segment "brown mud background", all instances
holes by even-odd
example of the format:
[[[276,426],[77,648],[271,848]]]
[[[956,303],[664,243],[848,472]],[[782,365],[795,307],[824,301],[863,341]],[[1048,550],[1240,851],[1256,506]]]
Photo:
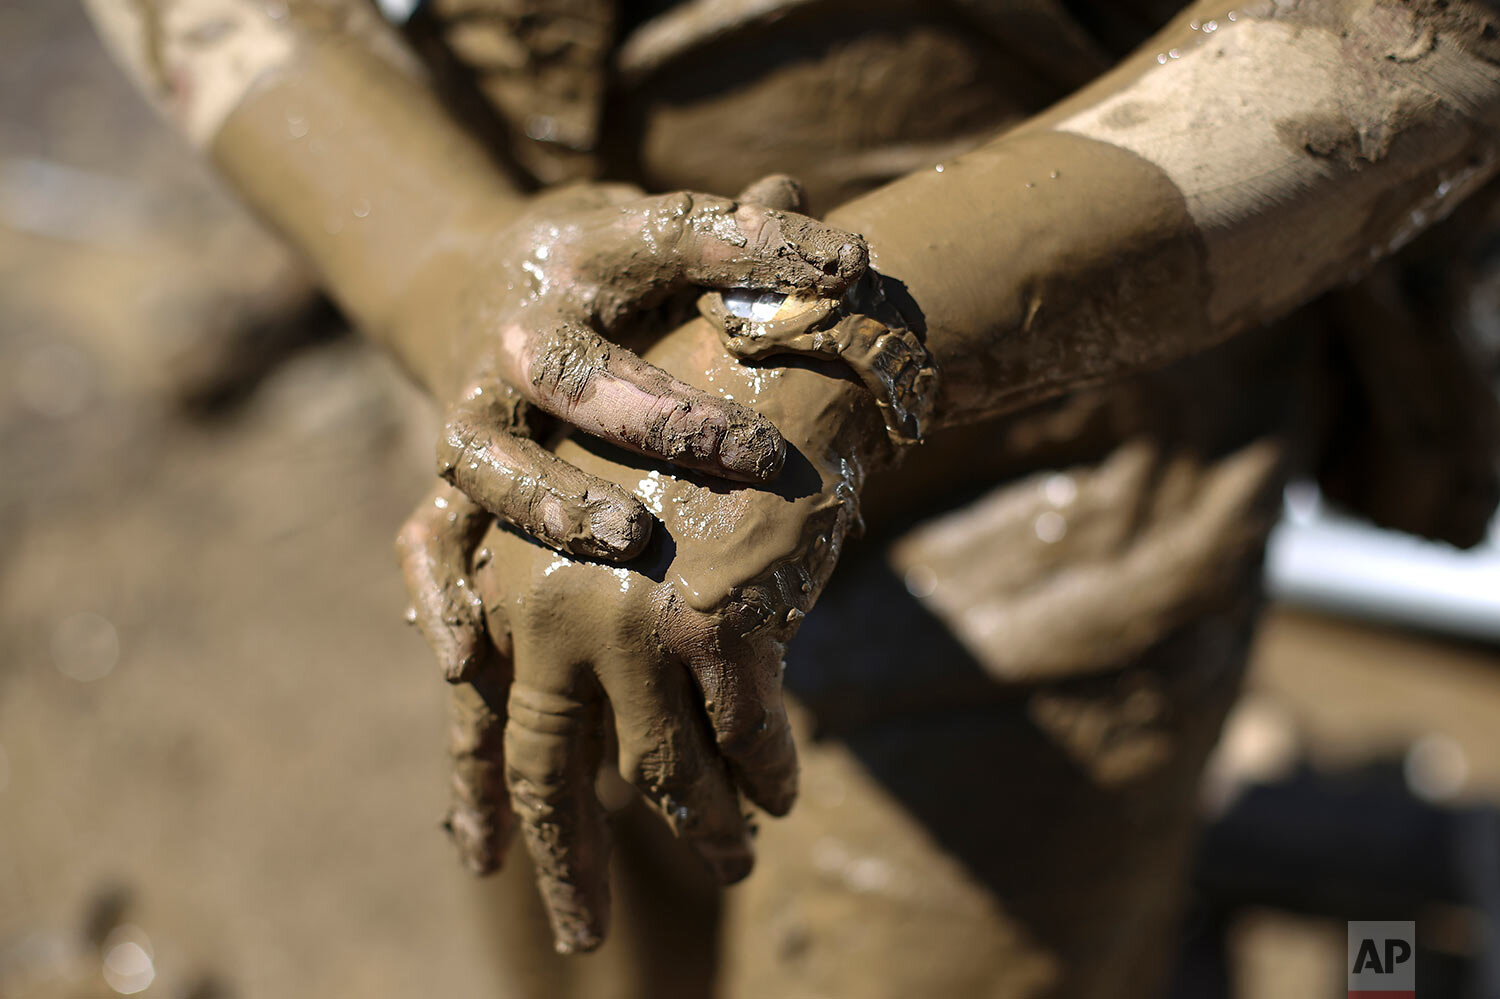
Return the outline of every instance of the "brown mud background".
[[[0,998],[113,995],[101,966],[112,953],[116,986],[134,981],[125,940],[150,951],[156,979],[140,995],[268,997],[492,996],[482,942],[470,927],[474,889],[436,827],[446,802],[443,686],[418,635],[401,622],[405,599],[391,548],[395,529],[428,484],[436,420],[426,404],[374,350],[333,332],[319,308],[294,310],[315,344],[292,353],[232,404],[184,409],[180,397],[224,396],[276,357],[291,325],[281,319],[248,342],[233,331],[300,301],[295,266],[228,201],[186,147],[157,123],[100,49],[77,6],[55,0],[15,0],[0,7]],[[1250,683],[1255,709],[1288,720],[1316,765],[1345,769],[1440,732],[1469,763],[1459,800],[1500,801],[1500,653],[1281,611],[1262,633]],[[1270,912],[1240,919],[1232,938],[1244,997],[1339,994],[1343,926]]]

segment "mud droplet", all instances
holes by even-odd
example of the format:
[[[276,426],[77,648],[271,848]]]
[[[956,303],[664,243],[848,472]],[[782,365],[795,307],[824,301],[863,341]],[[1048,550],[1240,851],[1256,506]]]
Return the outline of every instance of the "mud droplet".
[[[908,568],[904,576],[905,587],[912,596],[918,599],[924,599],[931,596],[936,591],[939,581],[936,572],[927,565],[915,565]]]
[[[526,135],[533,140],[542,141],[550,141],[557,135],[557,122],[555,118],[545,115],[533,115],[528,118],[525,127]]]
[[[1057,473],[1048,477],[1043,484],[1043,494],[1048,503],[1056,507],[1066,507],[1074,501],[1077,495],[1077,485],[1072,476],[1064,473]]]
[[[1038,539],[1046,544],[1052,544],[1061,540],[1067,534],[1067,522],[1063,516],[1055,511],[1048,510],[1038,515],[1034,522],[1034,531]]]
[[[417,609],[413,606],[408,606],[403,615],[405,622],[409,625],[415,625],[417,621]]]
[[[944,173],[944,165],[940,163],[935,166],[935,171],[938,173]]]
[[[102,975],[109,986],[118,994],[129,995],[140,993],[149,987],[155,979],[154,959],[150,941],[139,927],[127,924],[113,929],[103,946]]]
[[[1451,800],[1461,792],[1468,780],[1470,769],[1467,755],[1459,744],[1449,736],[1439,733],[1431,733],[1420,738],[1410,747],[1403,762],[1405,780],[1412,793],[1428,802],[1442,802]]]

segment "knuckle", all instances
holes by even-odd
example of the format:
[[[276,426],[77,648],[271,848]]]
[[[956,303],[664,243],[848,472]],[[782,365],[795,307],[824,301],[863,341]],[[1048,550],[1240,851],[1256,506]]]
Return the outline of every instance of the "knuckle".
[[[653,800],[659,801],[682,798],[688,793],[700,775],[703,766],[698,754],[683,747],[662,743],[634,753],[621,753],[621,770],[633,784]]]
[[[512,690],[509,699],[509,716],[514,723],[526,732],[554,738],[570,736],[582,727],[587,710],[583,704],[565,697],[540,691],[517,684]]]
[[[424,511],[410,517],[399,530],[395,539],[395,546],[402,563],[403,571],[407,576],[410,584],[414,566],[407,565],[411,560],[427,555],[434,541],[434,531]]]
[[[509,762],[506,768],[506,784],[515,809],[528,823],[535,822],[539,816],[550,813],[553,805],[567,797],[569,783],[561,771],[525,767],[521,762]]]
[[[671,257],[679,250],[690,229],[695,209],[694,195],[679,191],[640,200],[623,209],[635,228],[620,229],[621,237],[632,242],[644,239],[647,249],[657,258]]]
[[[711,460],[718,454],[727,430],[727,423],[714,408],[678,395],[667,395],[654,400],[647,415],[643,445],[669,459],[687,458],[703,461]]]
[[[587,401],[592,386],[599,372],[607,367],[610,355],[608,344],[590,331],[567,323],[557,323],[542,331],[533,339],[526,371],[526,380],[542,404],[560,409],[565,416]]]
[[[777,726],[771,712],[760,705],[747,706],[722,711],[714,720],[716,744],[727,755],[734,757],[753,756],[759,750],[778,737]]]
[[[451,483],[455,480],[462,464],[473,464],[473,453],[478,446],[478,431],[466,421],[458,419],[450,419],[445,425],[436,445],[436,470],[439,477]]]

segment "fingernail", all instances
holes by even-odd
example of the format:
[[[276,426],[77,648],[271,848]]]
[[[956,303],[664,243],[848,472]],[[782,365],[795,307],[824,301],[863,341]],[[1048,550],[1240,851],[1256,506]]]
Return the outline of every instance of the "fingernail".
[[[753,416],[741,419],[733,419],[722,440],[719,451],[719,462],[725,470],[761,482],[771,480],[782,470],[786,453],[786,442],[774,425],[764,418]]]
[[[864,272],[868,265],[868,249],[864,243],[851,241],[844,244],[840,247],[837,255],[839,276],[852,280]]]
[[[618,497],[596,497],[592,490],[585,497],[586,506],[592,507],[584,526],[587,537],[580,537],[572,547],[577,553],[595,557],[616,560],[627,560],[640,554],[649,539],[652,528],[652,519],[642,504],[622,491]]]

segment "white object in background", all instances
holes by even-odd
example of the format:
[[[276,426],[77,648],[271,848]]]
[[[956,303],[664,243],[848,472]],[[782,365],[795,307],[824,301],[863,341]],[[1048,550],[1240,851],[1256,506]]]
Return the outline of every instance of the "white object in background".
[[[1314,485],[1298,483],[1287,488],[1283,520],[1272,533],[1267,550],[1266,577],[1270,593],[1279,599],[1388,623],[1420,627],[1500,643],[1500,518],[1492,525],[1489,538],[1470,552],[1377,527],[1328,511]]]
[[[406,23],[421,4],[422,0],[377,0],[377,5],[386,19],[392,23],[398,25]]]

